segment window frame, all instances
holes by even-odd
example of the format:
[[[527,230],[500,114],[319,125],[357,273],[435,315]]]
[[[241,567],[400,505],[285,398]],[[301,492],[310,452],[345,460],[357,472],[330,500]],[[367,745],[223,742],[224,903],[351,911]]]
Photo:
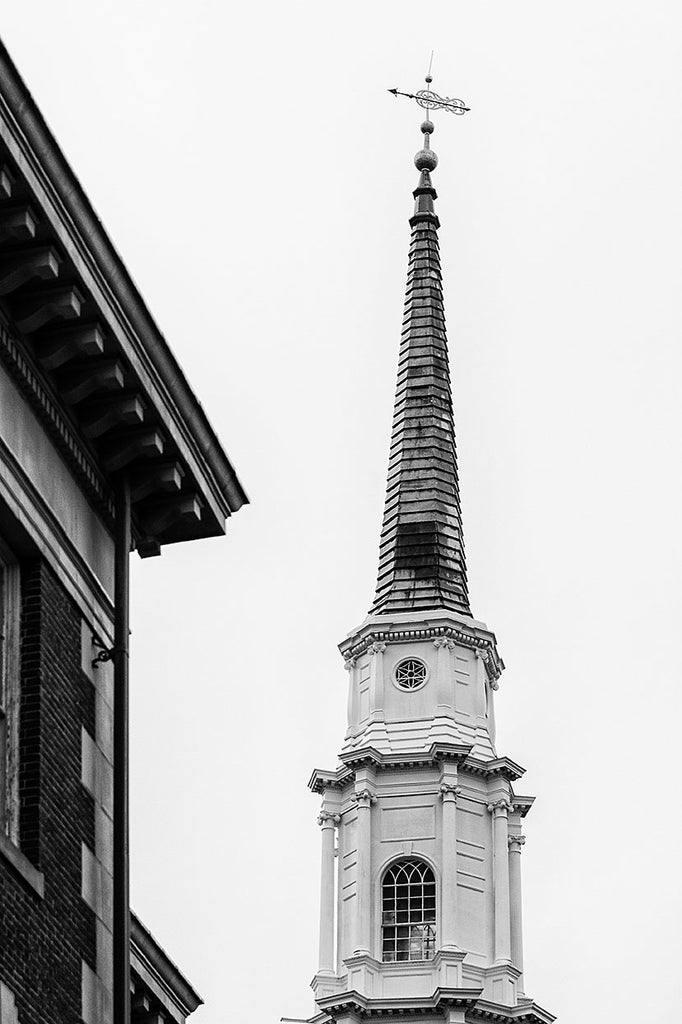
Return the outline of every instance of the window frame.
[[[414,855],[401,857],[387,865],[382,873],[379,889],[379,951],[382,964],[402,964],[428,963],[435,957],[438,947],[439,908],[438,903],[438,883],[434,867],[422,856]],[[389,876],[408,867],[412,869],[410,879],[407,883],[407,897],[398,897],[398,883],[393,875],[392,889],[394,893],[392,910],[387,911],[386,889]],[[414,894],[409,891],[412,885],[420,888],[421,916],[419,920],[410,920],[411,898]],[[421,940],[420,956],[412,956],[412,936],[410,931],[414,928],[428,929],[429,934],[422,935]],[[431,889],[427,899],[432,901],[433,918],[425,916],[426,886]],[[399,959],[398,941],[407,941],[407,956]],[[392,940],[394,957],[386,958],[387,949],[386,940]],[[407,910],[398,911],[398,898],[407,898]],[[421,869],[421,882],[412,882],[414,869]],[[405,921],[398,921],[397,914],[406,912],[409,918]],[[386,913],[393,913],[397,916],[392,922],[385,920]],[[408,936],[399,936],[398,928],[408,928]],[[386,934],[386,929],[396,929],[393,938]]]
[[[15,845],[19,845],[19,781],[20,667],[20,606],[21,602],[19,561],[0,537],[0,834],[10,839]]]

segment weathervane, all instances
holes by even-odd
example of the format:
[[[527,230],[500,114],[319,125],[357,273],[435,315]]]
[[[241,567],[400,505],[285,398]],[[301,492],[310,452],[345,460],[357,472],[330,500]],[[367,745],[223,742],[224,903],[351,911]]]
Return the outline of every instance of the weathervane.
[[[387,90],[393,95],[397,97],[398,95],[414,99],[418,105],[427,111],[427,118],[431,109],[442,109],[455,114],[461,115],[470,110],[462,100],[456,98],[442,97],[429,88],[433,80],[431,74],[431,68],[433,60],[433,51],[432,53],[428,72],[425,79],[428,88],[420,90],[415,94],[402,92],[395,88]]]

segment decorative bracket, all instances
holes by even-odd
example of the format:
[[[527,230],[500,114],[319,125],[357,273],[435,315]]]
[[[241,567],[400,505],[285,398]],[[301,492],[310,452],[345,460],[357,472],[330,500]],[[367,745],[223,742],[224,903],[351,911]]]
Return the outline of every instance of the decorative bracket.
[[[92,645],[99,650],[97,654],[91,663],[93,668],[97,669],[100,664],[112,661],[117,652],[117,648],[113,646],[109,648],[94,634],[92,636]]]

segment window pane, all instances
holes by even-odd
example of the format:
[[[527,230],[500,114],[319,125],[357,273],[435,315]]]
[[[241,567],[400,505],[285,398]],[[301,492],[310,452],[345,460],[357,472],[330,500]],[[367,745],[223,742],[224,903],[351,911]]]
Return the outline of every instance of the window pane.
[[[432,870],[423,861],[409,860],[395,865],[385,873],[382,889],[382,954],[384,962],[429,960],[435,953],[435,881]]]

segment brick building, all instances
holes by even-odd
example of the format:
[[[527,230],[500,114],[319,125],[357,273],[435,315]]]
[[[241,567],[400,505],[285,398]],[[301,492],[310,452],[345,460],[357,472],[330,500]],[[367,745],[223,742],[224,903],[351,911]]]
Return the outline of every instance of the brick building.
[[[227,518],[246,501],[241,485],[167,345],[4,48],[0,44],[0,614],[2,629],[0,680],[0,1024],[126,1024],[130,1020],[183,1022],[201,999],[142,924],[128,910],[127,760],[128,564],[131,549],[146,557],[159,553],[163,545],[223,534]]]

